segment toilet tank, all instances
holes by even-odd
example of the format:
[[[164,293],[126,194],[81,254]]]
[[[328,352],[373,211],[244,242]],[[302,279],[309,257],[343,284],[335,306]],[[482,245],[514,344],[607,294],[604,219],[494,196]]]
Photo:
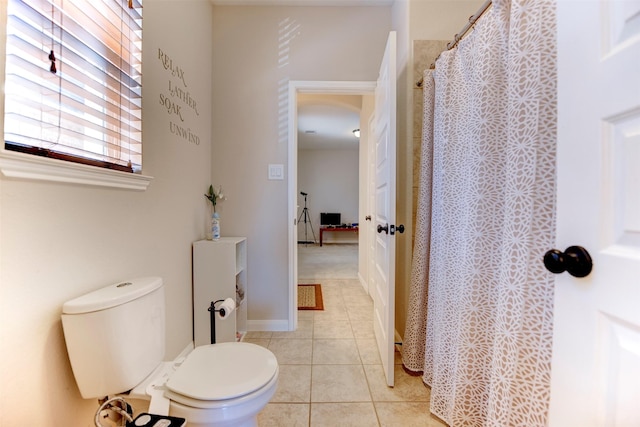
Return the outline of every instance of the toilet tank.
[[[75,379],[83,398],[99,398],[128,391],[138,384],[152,372],[164,358],[165,346],[165,305],[163,283],[161,277],[144,277],[113,284],[66,302],[62,309],[62,322],[67,349]]]

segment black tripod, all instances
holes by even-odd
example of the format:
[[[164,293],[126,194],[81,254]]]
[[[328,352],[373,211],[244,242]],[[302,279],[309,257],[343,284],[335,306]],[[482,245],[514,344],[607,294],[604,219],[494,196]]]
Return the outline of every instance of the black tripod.
[[[305,245],[308,243],[315,243],[315,236],[308,208],[307,207],[307,193],[301,192],[300,194],[304,196],[304,207],[298,219],[298,225],[304,217],[305,229],[305,241],[298,241],[298,243],[305,243]],[[313,241],[311,242],[308,241],[307,228],[307,224],[311,228],[311,232],[313,237]]]

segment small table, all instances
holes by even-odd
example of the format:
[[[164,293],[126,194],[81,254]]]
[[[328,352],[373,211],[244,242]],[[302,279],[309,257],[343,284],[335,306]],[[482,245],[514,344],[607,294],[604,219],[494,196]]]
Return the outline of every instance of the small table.
[[[322,246],[323,242],[323,233],[326,232],[353,232],[358,233],[358,228],[357,226],[353,226],[351,227],[320,227],[320,232],[319,236],[320,246]]]

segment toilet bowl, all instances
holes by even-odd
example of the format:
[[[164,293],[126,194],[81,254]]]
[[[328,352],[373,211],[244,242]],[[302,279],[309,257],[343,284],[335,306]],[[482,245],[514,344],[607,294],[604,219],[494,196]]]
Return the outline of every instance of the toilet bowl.
[[[97,290],[65,303],[62,310],[62,323],[70,362],[81,396],[86,399],[117,395],[133,398],[150,400],[149,412],[159,415],[169,415],[186,419],[188,427],[208,427],[227,426],[242,427],[257,426],[257,415],[275,393],[279,371],[275,355],[267,349],[254,344],[241,342],[223,343],[199,346],[173,362],[163,362],[165,347],[165,303],[162,279],[158,277],[145,277],[117,283]]]
[[[275,392],[278,378],[278,366],[276,357],[268,350],[253,343],[222,343],[197,347],[183,359],[176,363],[170,362],[156,371],[142,383],[127,395],[136,398],[151,398],[150,407],[154,413],[160,413],[187,419],[189,427],[229,426],[240,427],[252,427],[257,426],[256,416],[269,401]],[[162,390],[159,395],[153,390]]]

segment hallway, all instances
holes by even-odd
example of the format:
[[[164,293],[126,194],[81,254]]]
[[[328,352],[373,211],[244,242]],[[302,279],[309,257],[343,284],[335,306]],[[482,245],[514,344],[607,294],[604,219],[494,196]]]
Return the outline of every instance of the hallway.
[[[300,283],[321,283],[325,310],[321,311],[299,311],[299,328],[293,332],[249,332],[244,340],[269,348],[277,357],[280,367],[279,386],[271,402],[259,416],[259,427],[326,426],[407,426],[440,427],[444,425],[429,415],[429,389],[423,385],[420,376],[410,376],[403,370],[398,352],[395,365],[396,387],[387,388],[373,333],[372,302],[357,279],[357,245],[326,245],[322,247],[310,245],[299,249],[299,261]]]

